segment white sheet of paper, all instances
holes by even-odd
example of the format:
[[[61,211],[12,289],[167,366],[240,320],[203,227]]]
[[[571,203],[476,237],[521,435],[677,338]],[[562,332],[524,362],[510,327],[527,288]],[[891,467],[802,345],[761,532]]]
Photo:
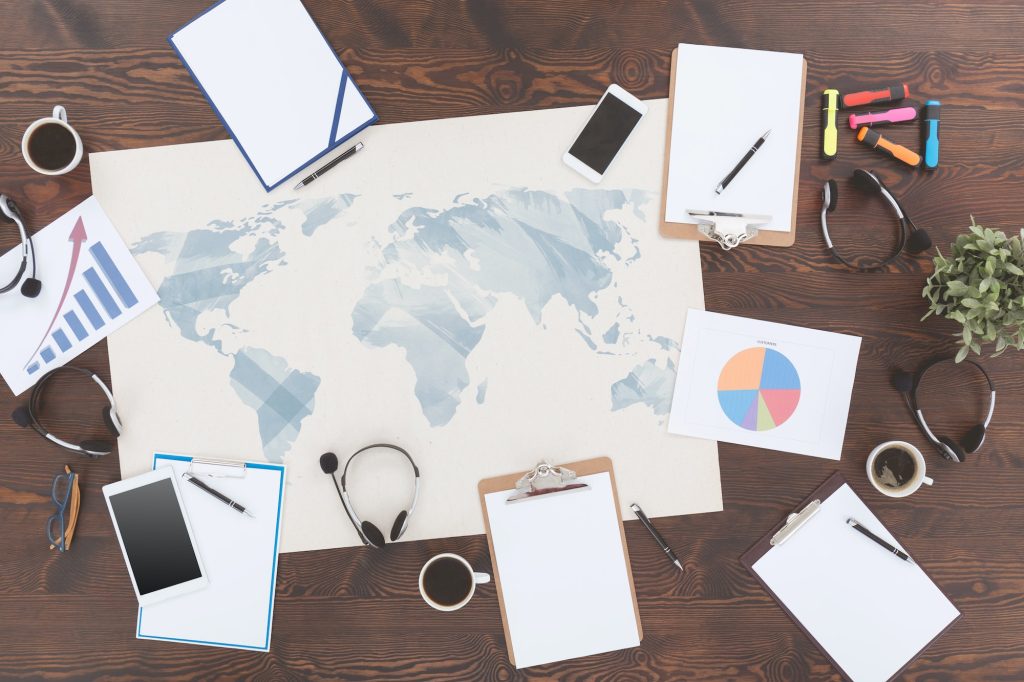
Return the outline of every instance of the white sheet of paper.
[[[182,478],[190,463],[174,456],[156,455],[153,468],[169,466],[175,471],[183,501],[209,581],[206,589],[139,609],[137,638],[182,641],[203,645],[267,651],[270,644],[277,564],[279,531],[283,504],[285,470],[283,465],[249,464],[243,477],[200,477],[211,487],[244,506],[253,516],[249,517],[231,508]]]
[[[521,668],[638,646],[640,639],[619,526],[619,513],[615,506],[608,472],[579,477],[591,487],[587,490],[505,504],[514,489],[484,495],[516,667]]]
[[[224,0],[176,32],[170,40],[267,188],[271,188],[308,164],[353,132],[377,119],[300,0]]]
[[[752,566],[754,570],[825,650],[855,682],[881,682],[889,679],[959,615],[959,611],[919,567],[899,559],[846,524],[851,517],[880,537],[906,551],[846,483],[822,503],[818,513],[783,544],[770,550]]]
[[[859,337],[697,310],[688,311],[669,424],[669,432],[837,460],[841,457],[861,338]]]
[[[14,394],[19,395],[34,384],[47,371],[65,364],[142,313],[157,302],[158,296],[95,197],[91,197],[37,232],[27,225],[33,243],[42,287],[38,298],[27,298],[20,294],[20,286],[0,297],[0,316],[4,331],[0,336],[0,373]],[[0,257],[0,276],[7,282],[17,271],[23,255],[20,245]]]
[[[671,222],[694,223],[687,210],[711,210],[772,215],[772,221],[764,229],[790,232],[795,205],[794,190],[801,103],[803,98],[803,56],[799,54],[698,45],[678,45],[665,220]],[[770,128],[769,138],[720,196],[714,190],[756,141]]]

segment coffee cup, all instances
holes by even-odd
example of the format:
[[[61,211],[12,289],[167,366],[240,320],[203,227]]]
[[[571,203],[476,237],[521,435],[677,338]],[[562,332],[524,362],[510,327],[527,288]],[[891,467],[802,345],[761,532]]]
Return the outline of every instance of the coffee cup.
[[[866,468],[868,479],[879,492],[890,497],[899,498],[911,495],[923,485],[932,486],[933,480],[925,475],[926,465],[922,453],[912,444],[901,441],[887,441],[874,448],[867,458]]]
[[[433,608],[442,611],[455,611],[466,605],[475,593],[476,584],[488,583],[492,579],[488,573],[474,572],[468,561],[460,556],[452,553],[442,553],[433,557],[425,563],[419,574],[419,591],[424,600]]]
[[[83,157],[83,145],[80,136],[68,122],[66,109],[59,105],[53,108],[52,115],[34,121],[25,131],[22,141],[22,154],[29,166],[38,173],[53,176],[65,174],[77,167]]]

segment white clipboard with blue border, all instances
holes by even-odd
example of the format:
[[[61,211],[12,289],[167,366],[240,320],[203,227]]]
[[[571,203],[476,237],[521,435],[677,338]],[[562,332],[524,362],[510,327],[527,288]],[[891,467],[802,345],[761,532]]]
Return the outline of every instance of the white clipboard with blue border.
[[[247,462],[229,462],[158,453],[154,455],[153,469],[170,466],[178,479],[178,486],[209,581],[208,588],[138,609],[137,638],[262,651],[268,651],[270,646],[286,467],[279,464]],[[245,507],[253,516],[240,513],[184,479],[186,473],[194,475],[214,489]]]
[[[267,191],[312,164],[379,119],[300,0],[221,0],[167,38]]]

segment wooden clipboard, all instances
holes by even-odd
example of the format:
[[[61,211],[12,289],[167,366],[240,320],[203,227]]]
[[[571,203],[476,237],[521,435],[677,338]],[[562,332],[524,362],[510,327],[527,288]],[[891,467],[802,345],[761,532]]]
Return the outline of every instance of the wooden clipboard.
[[[666,147],[664,158],[662,203],[659,224],[659,232],[663,237],[687,239],[714,242],[699,231],[696,223],[681,223],[665,221],[668,192],[669,166],[671,155],[672,125],[674,106],[675,83],[677,71],[678,47],[672,51],[668,105]],[[802,69],[802,84],[796,151],[796,157],[792,220],[790,230],[786,232],[765,230],[760,230],[756,236],[743,244],[787,247],[794,245],[796,237],[798,198],[806,86],[807,62],[804,58]]]
[[[486,533],[506,644],[509,658],[514,666],[515,661],[502,588],[502,584],[494,547],[485,500],[485,495],[490,493],[514,490],[517,482],[524,472],[481,480],[478,485],[479,497]],[[611,480],[612,493],[617,514],[626,570],[629,582],[638,633],[642,641],[643,635],[635,587],[621,514],[616,482],[611,459],[607,457],[600,457],[561,465],[575,471],[578,477],[607,472]]]
[[[742,556],[740,560],[757,582],[767,591],[804,635],[819,649],[837,671],[846,679],[852,678],[828,652],[753,568],[754,564],[772,548],[771,539],[788,524],[789,519],[783,519]],[[823,502],[840,488],[849,482],[840,472],[836,471],[796,507],[795,511],[806,510],[809,504],[816,500]],[[947,626],[940,631],[898,670],[889,679],[896,679],[930,646],[961,618],[962,614],[955,617]],[[938,585],[932,576],[923,567],[919,566],[929,580]]]

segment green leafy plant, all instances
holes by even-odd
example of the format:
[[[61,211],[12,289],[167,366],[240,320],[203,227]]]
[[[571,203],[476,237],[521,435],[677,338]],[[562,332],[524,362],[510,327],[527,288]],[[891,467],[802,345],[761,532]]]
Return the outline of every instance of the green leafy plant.
[[[969,232],[959,236],[952,245],[951,258],[946,258],[940,252],[934,259],[935,271],[927,280],[922,294],[929,302],[929,310],[922,320],[934,314],[959,322],[963,328],[959,334],[961,347],[955,358],[959,363],[971,352],[981,355],[983,343],[995,342],[994,358],[1009,348],[1024,349],[1024,245],[1024,228],[1019,236],[1009,238],[1001,231],[995,231],[976,224],[972,216]]]

